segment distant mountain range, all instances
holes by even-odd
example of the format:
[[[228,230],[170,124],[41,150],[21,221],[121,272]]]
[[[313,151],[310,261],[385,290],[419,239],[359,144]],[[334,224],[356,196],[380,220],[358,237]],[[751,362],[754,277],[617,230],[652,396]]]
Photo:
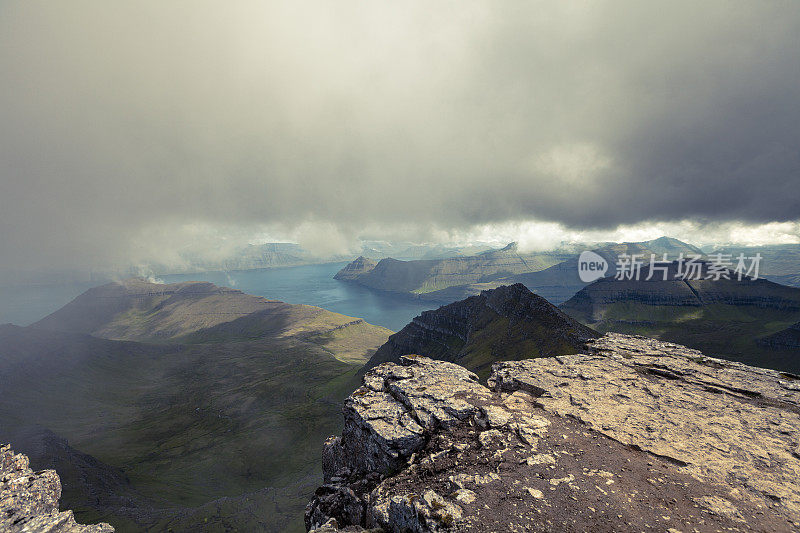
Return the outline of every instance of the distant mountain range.
[[[320,254],[310,251],[295,243],[267,243],[263,244],[252,244],[237,248],[217,258],[212,258],[206,253],[180,252],[181,264],[153,264],[131,268],[131,273],[136,274],[142,271],[162,273],[180,273],[246,270],[295,266],[346,261],[350,256],[335,254]],[[404,260],[415,260],[438,259],[469,256],[493,249],[490,245],[480,244],[457,246],[452,246],[437,244],[393,243],[374,241],[363,242],[361,249],[361,255],[376,260],[392,257]]]
[[[398,261],[387,259],[378,262],[360,258],[341,270],[335,277],[375,289],[386,290],[437,302],[450,302],[470,297],[503,285],[520,284],[553,303],[560,304],[566,313],[596,330],[647,335],[679,343],[727,358],[785,370],[800,371],[800,357],[797,353],[797,324],[800,319],[800,288],[790,287],[800,280],[800,245],[788,245],[710,249],[704,250],[668,236],[649,241],[626,243],[603,243],[591,249],[608,263],[607,276],[590,284],[580,280],[578,273],[579,253],[570,253],[562,261],[545,268],[539,268],[543,261],[523,261],[514,246],[453,262],[447,261]],[[741,254],[749,258],[761,254],[758,279],[730,280],[646,281],[651,254],[659,261],[666,255],[667,260],[694,256],[707,266],[719,253],[734,260]],[[622,254],[639,255],[644,263],[640,281],[614,279],[618,259]],[[412,323],[403,331],[419,337],[419,326]],[[381,358],[388,349],[386,345],[375,356]],[[405,336],[397,333],[395,343]],[[503,275],[503,269],[517,271]],[[408,346],[401,345],[400,351],[408,351]],[[765,275],[783,284],[764,279]],[[674,263],[670,275],[676,274]]]
[[[552,252],[521,254],[513,242],[505,248],[459,259],[431,261],[402,261],[387,259],[376,262],[361,256],[337,273],[336,279],[351,281],[370,288],[400,293],[434,302],[444,303],[462,299],[499,286],[520,283],[555,304],[564,302],[586,285],[578,276],[578,260],[581,246],[564,247]],[[609,263],[609,275],[614,273],[617,259],[621,254],[638,254],[649,260],[652,253],[662,260],[665,253],[669,259],[677,258],[679,254],[705,256],[701,249],[673,238],[663,237],[654,240],[634,243],[604,243],[583,249],[594,251]]]
[[[795,334],[792,325],[800,321],[800,288],[789,287],[761,279],[676,279],[677,263],[672,263],[665,281],[659,272],[648,282],[649,271],[645,268],[638,279],[624,280],[607,277],[591,283],[560,306],[565,313],[600,332],[613,332],[645,335],[690,346],[709,354],[750,364],[800,373],[800,352],[791,340]]]
[[[0,440],[20,441],[17,450],[30,454],[37,469],[55,467],[66,473],[62,502],[84,522],[108,521],[120,531],[197,531],[198,527],[245,531],[302,530],[302,509],[317,482],[319,442],[340,428],[339,403],[352,389],[355,372],[391,334],[389,330],[315,307],[276,302],[205,283],[155,284],[136,279],[94,288],[31,327],[0,326]]]
[[[781,285],[764,279],[737,278],[729,272],[730,279],[675,279],[679,268],[677,262],[668,265],[666,272],[656,271],[649,282],[649,269],[643,268],[638,279],[617,280],[612,275],[589,284],[558,308],[520,284],[498,287],[433,310],[424,312],[380,347],[366,365],[365,370],[387,361],[398,362],[403,355],[416,354],[459,364],[485,377],[494,362],[581,352],[586,342],[601,333],[612,332],[643,335],[692,347],[713,356],[800,374],[800,289]],[[708,276],[710,262],[700,260],[701,277]]]
[[[761,258],[759,275],[781,284],[800,287],[800,244],[779,244],[777,245],[708,247],[706,251],[710,254],[724,254],[736,257],[740,254],[750,257],[760,254]]]
[[[515,276],[506,281],[521,283],[533,291],[557,305],[564,302],[586,285],[579,277],[578,272],[579,255],[573,255],[569,259],[544,270]],[[629,243],[607,243],[592,250],[608,262],[609,269],[606,275],[610,276],[615,274],[617,261],[620,255],[624,254],[631,255],[638,254],[648,262],[654,253],[658,261],[666,254],[668,259],[675,259],[682,254],[686,257],[691,255],[704,257],[704,253],[697,247],[669,237],[662,237],[657,239],[649,241]]]
[[[504,279],[517,274],[541,270],[559,262],[564,258],[563,254],[555,253],[520,253],[515,242],[501,249],[488,251],[472,256],[433,260],[403,261],[391,258],[383,259],[377,263],[361,256],[336,274],[335,279],[348,280],[373,289],[423,297],[436,301],[446,301],[448,297],[442,297],[441,292],[452,287],[462,287]]]
[[[503,286],[433,310],[424,312],[399,332],[389,337],[388,341],[374,354],[365,366],[366,370],[384,362],[399,362],[402,355],[419,354],[435,359],[453,362],[472,370],[485,379],[491,371],[491,364],[501,360],[512,360],[578,353],[582,351],[588,340],[599,337],[598,333],[576,321],[542,298],[532,293],[521,284]]]
[[[328,258],[319,257],[304,249],[300,245],[293,243],[268,243],[259,245],[251,245],[238,249],[224,258],[215,261],[199,255],[186,255],[187,266],[185,270],[242,270],[264,268],[294,266],[322,262]]]

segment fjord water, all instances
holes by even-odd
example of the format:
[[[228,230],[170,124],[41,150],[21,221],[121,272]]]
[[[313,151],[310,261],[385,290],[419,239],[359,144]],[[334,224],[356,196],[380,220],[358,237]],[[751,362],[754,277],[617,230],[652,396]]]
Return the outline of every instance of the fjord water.
[[[159,277],[168,283],[187,281],[206,281],[240,290],[246,293],[295,304],[313,305],[335,312],[354,317],[363,318],[366,322],[398,331],[423,311],[434,308],[438,305],[388,293],[376,291],[347,282],[332,279],[334,275],[348,263],[333,263],[254,270],[167,275]]]
[[[0,286],[0,324],[12,323],[21,326],[28,326],[62,307],[74,298],[89,289],[104,282],[95,282],[80,282],[24,285]]]
[[[247,293],[294,304],[314,305],[335,312],[364,319],[369,323],[398,331],[424,310],[435,308],[436,304],[372,290],[346,282],[334,280],[333,276],[348,263],[329,263],[323,264],[255,270],[164,275],[158,278],[168,283],[187,281],[208,281],[220,286],[235,288]],[[80,283],[65,285],[0,288],[0,323],[13,323],[19,325],[27,325],[58,309],[86,290],[102,283]]]
[[[348,263],[326,263],[326,264],[251,270],[163,275],[158,278],[169,284],[181,281],[209,281],[217,285],[237,289],[250,294],[294,304],[314,305],[338,313],[363,319],[372,324],[398,331],[420,313],[438,305],[372,290],[350,283],[333,279],[334,275]],[[10,287],[0,287],[0,324],[9,322],[21,326],[31,324],[65,305],[78,295],[90,288],[103,283],[102,282]]]
[[[239,289],[246,293],[283,301],[288,303],[314,305],[331,311],[365,319],[369,323],[398,331],[423,311],[436,308],[438,304],[366,288],[349,282],[334,280],[333,276],[348,263],[343,262],[272,269],[208,273],[193,275],[172,275],[162,277],[167,282],[184,281],[193,278]]]

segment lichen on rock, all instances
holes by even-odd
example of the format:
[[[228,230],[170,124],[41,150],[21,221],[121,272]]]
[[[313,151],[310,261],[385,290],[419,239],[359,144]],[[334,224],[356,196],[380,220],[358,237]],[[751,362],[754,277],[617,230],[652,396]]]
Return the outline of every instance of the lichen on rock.
[[[471,372],[454,364],[412,355],[374,368],[364,376],[364,384],[345,401],[343,436],[327,440],[323,457],[325,483],[306,510],[307,529],[335,523],[337,528],[379,528],[385,531],[471,531],[580,530],[603,531],[686,530],[699,531],[792,530],[800,527],[800,458],[796,454],[800,429],[800,377],[711,358],[688,348],[641,337],[610,334],[589,344],[586,354],[497,363],[485,388]]]
[[[76,523],[72,511],[59,511],[58,502],[61,495],[61,482],[54,469],[35,472],[30,469],[28,459],[25,455],[14,453],[9,444],[0,448],[0,531],[11,533],[34,532],[65,533],[110,533],[115,530],[110,525],[103,523],[95,525],[82,525]]]

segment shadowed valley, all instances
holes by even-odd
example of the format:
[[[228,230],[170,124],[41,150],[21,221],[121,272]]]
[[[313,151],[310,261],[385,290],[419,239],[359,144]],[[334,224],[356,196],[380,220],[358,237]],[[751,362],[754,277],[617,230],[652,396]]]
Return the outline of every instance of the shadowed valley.
[[[392,332],[356,319],[309,306],[283,304],[205,283],[162,285],[130,280],[92,289],[41,322],[26,328],[9,325],[0,327],[0,378],[4,399],[0,407],[1,440],[19,439],[18,451],[30,453],[36,468],[55,467],[65,472],[63,504],[73,509],[81,522],[108,521],[120,531],[194,531],[199,523],[207,530],[302,530],[302,508],[317,482],[319,441],[340,426],[339,403],[351,390],[354,373]],[[98,497],[113,485],[116,498]]]

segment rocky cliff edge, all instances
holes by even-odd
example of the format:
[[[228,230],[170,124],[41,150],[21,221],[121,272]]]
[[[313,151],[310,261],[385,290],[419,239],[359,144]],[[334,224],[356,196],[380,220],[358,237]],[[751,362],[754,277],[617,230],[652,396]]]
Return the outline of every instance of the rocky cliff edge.
[[[8,444],[0,447],[0,531],[11,533],[24,532],[51,533],[112,533],[114,528],[104,523],[93,525],[80,525],[75,522],[72,511],[59,511],[58,502],[61,495],[61,484],[58,475],[52,470],[33,472],[29,467],[29,460],[24,454],[15,454]]]
[[[695,350],[642,337],[610,334],[591,342],[586,354],[497,363],[485,388],[474,374],[457,365],[417,356],[403,356],[401,364],[385,363],[367,372],[362,386],[344,402],[344,433],[325,442],[323,453],[324,481],[306,510],[306,527],[318,531],[361,531],[365,528],[394,532],[461,531],[797,531],[800,520],[800,377],[708,357]]]

